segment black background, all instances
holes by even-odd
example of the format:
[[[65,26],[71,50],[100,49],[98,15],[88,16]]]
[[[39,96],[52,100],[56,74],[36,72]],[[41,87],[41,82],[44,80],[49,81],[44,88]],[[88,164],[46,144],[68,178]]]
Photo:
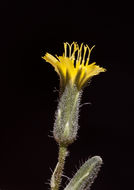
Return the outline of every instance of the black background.
[[[53,139],[51,132],[53,128],[54,116],[57,104],[59,80],[57,75],[51,65],[40,58],[47,52],[59,55],[63,54],[63,42],[71,42],[76,41],[79,43],[83,42],[91,47],[95,44],[96,48],[92,51],[91,61],[97,61],[97,64],[106,68],[107,72],[93,78],[90,86],[85,89],[81,103],[90,102],[90,105],[86,105],[81,108],[79,124],[80,124],[79,137],[75,143],[69,147],[70,154],[65,167],[66,175],[70,177],[80,165],[80,163],[84,161],[90,156],[99,155],[103,158],[104,164],[97,179],[93,185],[91,190],[117,190],[130,189],[133,178],[133,145],[132,141],[134,137],[133,131],[134,113],[133,109],[134,105],[133,98],[133,81],[134,77],[133,72],[132,48],[133,24],[131,15],[127,14],[131,12],[129,7],[125,7],[108,4],[104,6],[97,4],[93,6],[90,1],[77,3],[65,1],[60,3],[43,1],[13,1],[9,1],[6,7],[7,11],[5,29],[5,38],[8,43],[4,43],[3,47],[6,54],[5,60],[7,64],[4,73],[4,107],[3,111],[4,115],[4,125],[1,125],[0,142],[0,186],[1,190],[43,190],[49,188],[48,184],[51,174],[51,169],[53,170],[56,164],[57,160],[58,147]]]

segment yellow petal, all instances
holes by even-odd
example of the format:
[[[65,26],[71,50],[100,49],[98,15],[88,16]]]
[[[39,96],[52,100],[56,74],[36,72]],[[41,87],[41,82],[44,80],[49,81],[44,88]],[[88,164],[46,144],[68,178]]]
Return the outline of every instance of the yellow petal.
[[[48,63],[52,64],[53,67],[56,67],[57,65],[57,61],[58,61],[55,57],[48,53],[46,53],[44,57],[41,57],[45,60],[47,61],[45,62],[50,62]]]

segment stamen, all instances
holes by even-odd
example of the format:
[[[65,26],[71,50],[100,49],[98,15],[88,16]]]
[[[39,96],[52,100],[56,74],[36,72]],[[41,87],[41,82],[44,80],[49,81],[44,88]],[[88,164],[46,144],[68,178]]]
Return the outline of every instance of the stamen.
[[[64,43],[64,47],[65,57],[67,57],[67,45],[68,44]]]
[[[69,57],[71,57],[71,45],[68,43],[67,42],[69,49]]]
[[[91,48],[91,51],[94,49],[95,45]]]
[[[78,44],[74,42],[71,44],[71,50],[72,54],[71,57],[74,61],[75,57],[75,53],[79,50]],[[73,52],[72,50],[73,48]]]
[[[71,48],[69,43],[67,42],[65,43],[64,44],[65,57],[70,57],[71,53]],[[68,47],[69,49],[69,56],[68,53]]]
[[[84,46],[84,51],[82,63],[84,66],[86,52],[87,52],[87,46]]]
[[[71,57],[74,57],[76,46],[75,42],[74,41],[71,45]]]
[[[83,42],[80,47],[80,49],[78,49],[78,52],[77,59],[80,65],[81,59],[82,57],[81,56],[82,52]]]
[[[95,45],[90,49],[88,45],[87,44],[88,52],[88,58],[87,56],[86,67],[88,65],[90,58],[91,51],[92,51],[95,46]]]
[[[74,41],[71,45],[71,50],[72,50],[74,46],[74,51],[76,47],[76,43]],[[73,52],[72,51],[72,53],[73,53]]]

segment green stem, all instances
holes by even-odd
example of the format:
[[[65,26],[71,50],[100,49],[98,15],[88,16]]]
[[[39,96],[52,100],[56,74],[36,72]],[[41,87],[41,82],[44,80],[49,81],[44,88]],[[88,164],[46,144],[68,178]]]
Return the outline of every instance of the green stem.
[[[59,146],[59,153],[58,162],[52,175],[51,180],[51,190],[59,190],[60,185],[61,183],[61,179],[63,172],[65,161],[65,159],[67,155],[67,147],[60,145]]]

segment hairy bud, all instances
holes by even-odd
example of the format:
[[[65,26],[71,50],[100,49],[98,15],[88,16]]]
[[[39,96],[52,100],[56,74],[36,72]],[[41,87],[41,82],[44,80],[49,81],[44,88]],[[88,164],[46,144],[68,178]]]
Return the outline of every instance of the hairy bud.
[[[96,178],[102,164],[102,160],[101,157],[97,156],[95,156],[91,158],[86,161],[80,168],[76,173],[72,179],[69,183],[64,190],[89,190],[90,188],[90,187],[94,181],[95,177]]]
[[[56,112],[56,116],[53,133],[54,135],[55,140],[60,144],[63,145],[68,145],[72,143],[76,138],[78,129],[78,123],[79,109],[81,96],[82,92],[78,90],[76,86],[73,86],[73,89],[71,86],[67,85],[59,101],[58,108]]]

